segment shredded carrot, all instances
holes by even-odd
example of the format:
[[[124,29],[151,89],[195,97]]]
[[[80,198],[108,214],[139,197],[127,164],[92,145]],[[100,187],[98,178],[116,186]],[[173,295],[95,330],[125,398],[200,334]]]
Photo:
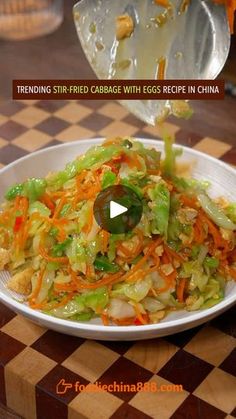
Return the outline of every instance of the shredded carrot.
[[[155,289],[152,287],[149,292],[148,295],[149,296],[157,297],[158,295]]]
[[[124,256],[120,255],[119,258],[121,260],[125,259],[126,261],[128,256],[130,258],[132,254],[132,250],[131,250],[123,245],[122,242],[118,242],[117,245],[117,251],[123,252],[121,253],[124,255],[126,256]]]
[[[28,209],[29,207],[29,202],[28,198],[24,197],[21,197],[20,200],[20,210],[21,208],[23,215],[22,213],[23,217],[25,217],[26,219]]]
[[[100,181],[98,176],[96,172],[94,170],[93,175],[93,181],[91,180],[85,183],[86,177],[88,173],[88,171],[84,170],[76,177],[76,193],[72,203],[73,208],[75,208],[77,203],[80,201],[87,200],[94,198],[96,195],[101,189]]]
[[[171,5],[169,1],[170,0],[155,0],[155,2],[157,5],[167,9],[171,7]]]
[[[102,251],[104,255],[107,252],[109,243],[110,233],[104,230],[101,231],[102,243]]]
[[[64,229],[59,225],[57,225],[58,232],[57,237],[58,242],[61,243],[65,241],[66,239],[66,233]]]
[[[200,244],[202,244],[202,240],[200,234],[201,234],[198,226],[197,223],[195,223],[194,228],[194,239],[195,243]]]
[[[73,201],[73,204],[72,204],[74,208],[78,202],[86,200],[93,199],[100,190],[100,186],[99,188],[97,184],[93,184],[95,185],[87,186],[87,190],[81,189],[76,195]]]
[[[92,278],[90,277],[94,276],[94,268],[91,264],[87,264],[86,267],[86,277],[88,278]]]
[[[110,284],[118,282],[120,282],[120,278],[122,278],[122,272],[117,272],[119,273],[104,276],[102,279],[92,283],[93,282],[89,283],[84,281],[79,277],[77,275],[73,270],[70,270],[70,272],[72,279],[77,286],[77,289],[95,289],[100,287],[101,286]]]
[[[10,239],[9,232],[7,231],[2,227],[0,227],[0,233],[2,236],[3,237],[2,246],[5,248],[9,247],[9,243]]]
[[[235,280],[236,280],[236,269],[235,269],[231,267],[229,269],[230,276]]]
[[[177,261],[181,262],[185,262],[185,258],[181,255],[173,250],[173,249],[166,245],[164,247],[165,251],[169,257],[170,258],[176,259]]]
[[[54,305],[50,305],[52,304],[50,303],[45,304],[45,309],[47,308],[51,310],[57,308],[65,306],[73,297],[74,295],[74,293],[72,292],[70,293],[63,298],[60,302],[56,302]]]
[[[64,194],[61,198],[58,205],[56,206],[55,211],[53,216],[53,220],[55,220],[59,215],[62,209],[66,203],[67,201],[66,194]]]
[[[68,295],[64,297],[64,299],[60,302],[56,303],[53,307],[53,309],[57,308],[62,307],[65,305],[73,298],[74,294],[75,293],[69,293]]]
[[[125,273],[121,280],[127,280],[130,276],[134,276],[132,275],[141,268],[142,268],[145,263],[158,245],[159,245],[162,243],[163,239],[160,237],[149,245],[149,246],[146,253],[145,254],[126,274]]]
[[[168,290],[175,285],[176,277],[177,279],[177,273],[175,269],[169,276],[168,274],[168,276],[163,273],[161,269],[158,270],[158,271],[161,277],[165,280],[165,284],[162,288],[156,289],[156,291],[158,294],[164,292]]]
[[[160,263],[160,258],[154,251],[151,256],[154,262],[156,267],[159,267]]]
[[[47,303],[47,299],[46,299],[40,303],[36,303],[38,304],[30,302],[29,303],[30,307],[35,310],[40,310],[44,308]]]
[[[69,283],[64,284],[60,284],[58,283],[54,284],[54,291],[58,291],[59,293],[62,292],[69,292],[78,291],[78,286],[72,281]]]
[[[125,153],[122,158],[122,162],[127,163],[127,165],[131,168],[138,168],[136,169],[140,170],[142,169],[142,165],[140,160],[135,152],[130,152],[129,155],[125,155]]]
[[[141,252],[143,247],[143,241],[144,239],[143,234],[141,230],[136,230],[136,232],[135,233],[138,238],[138,242],[136,246],[131,248],[127,248],[122,242],[118,242],[117,246],[117,250],[119,250],[125,256],[119,255],[120,260],[124,260],[128,263],[133,261]]]
[[[149,175],[159,176],[160,174],[160,170],[158,169],[148,169],[147,172],[148,176]]]
[[[39,253],[43,258],[49,262],[55,262],[65,264],[69,263],[68,262],[68,257],[55,257],[48,255],[46,251],[42,245],[43,244],[40,244],[39,249]]]
[[[231,251],[230,252],[228,256],[231,261],[232,262],[236,262],[236,249],[235,249]]]
[[[165,250],[162,255],[161,258],[162,265],[163,264],[167,264],[172,263],[171,255],[170,254],[165,251],[167,250]]]
[[[181,203],[186,206],[194,209],[199,209],[199,207],[197,199],[193,197],[189,197],[185,195],[181,195],[180,198],[179,197]]]
[[[58,230],[57,238],[59,242],[63,242],[66,238],[66,233],[63,227],[63,226],[67,225],[70,221],[69,220],[65,218],[55,219],[54,218],[44,217],[40,214],[36,212],[31,215],[31,221],[35,220],[39,220],[48,223],[48,225],[45,229],[45,232],[49,231],[51,227],[51,225],[55,226]]]
[[[135,321],[135,318],[133,317],[129,317],[131,318],[116,319],[114,318],[112,319],[115,324],[119,326],[124,326],[133,325]]]
[[[132,283],[140,280],[144,278],[151,273],[158,271],[159,265],[160,264],[157,264],[149,268],[146,268],[140,269],[136,271],[130,275],[129,276],[126,280],[127,282]]]
[[[185,302],[184,301],[184,294],[186,283],[186,278],[181,278],[179,281],[178,285],[177,286],[176,292],[178,301],[181,303]]]
[[[136,305],[135,303],[134,307],[137,319],[139,320],[142,325],[144,325],[148,323],[145,317],[141,312],[137,303]]]
[[[60,199],[63,195],[64,197],[65,192],[63,189],[62,191],[58,191],[52,192],[51,191],[50,196],[53,200],[57,200]]]
[[[65,306],[73,297],[75,293],[71,292],[69,294],[64,297],[63,298],[61,301],[57,302],[57,301],[53,304],[49,302],[46,300],[38,304],[31,303],[30,306],[30,307],[34,309],[45,310],[50,310],[61,307]]]
[[[222,237],[218,229],[212,221],[207,217],[203,211],[199,211],[199,216],[202,222],[203,222],[208,225],[209,232],[212,236],[216,247],[217,248],[221,247],[223,238]]]
[[[29,219],[25,224],[24,228],[22,232],[22,235],[20,243],[21,248],[24,249],[26,243],[29,236],[29,230],[31,225],[31,221]]]
[[[97,186],[98,190],[102,189],[101,188],[101,186],[100,175],[102,173],[97,172],[97,170],[94,170],[93,172],[95,183]]]
[[[49,194],[45,193],[44,194],[41,198],[40,201],[50,209],[52,213],[53,214],[55,210],[55,204],[50,197]]]
[[[42,269],[39,274],[37,282],[37,284],[34,291],[31,295],[29,300],[29,304],[31,305],[36,303],[35,302],[38,296],[42,286],[43,278],[45,273],[45,269]]]
[[[84,233],[88,235],[91,230],[93,225],[93,217],[94,219],[93,211],[93,207],[91,204],[91,208],[90,206],[89,211],[87,221],[85,225],[83,226],[82,231]]]
[[[177,276],[177,272],[175,269],[169,276],[168,274],[168,279],[170,282],[171,286],[174,286],[175,284],[175,283]]]
[[[82,200],[87,200],[94,197],[99,191],[101,189],[96,185],[92,186],[94,187],[89,188],[89,190],[81,194],[81,196],[79,198],[80,202]]]
[[[84,170],[76,176],[76,181],[77,191],[80,191],[83,183],[86,179],[87,174],[88,174],[87,170]]]
[[[56,262],[60,263],[67,264],[69,260],[67,256],[61,257],[55,257],[48,255],[48,254],[44,246],[44,234],[41,234],[41,237],[39,245],[39,254],[48,262]]]
[[[160,264],[159,265],[155,265],[151,267],[146,269],[146,274],[151,274],[149,273],[155,272],[159,270]]]
[[[0,215],[0,224],[5,225],[3,226],[8,226],[10,224],[11,218],[11,212],[8,210],[3,212]]]
[[[107,314],[103,312],[101,315],[101,318],[104,326],[108,326],[109,324],[109,319]]]
[[[174,186],[172,182],[168,180],[166,180],[166,184],[169,191],[172,192],[174,190]]]
[[[48,221],[55,225],[56,226],[60,226],[67,225],[69,222],[69,220],[65,218],[56,219],[52,219],[48,218],[47,221]]]
[[[194,225],[194,241],[198,244],[202,244],[204,241],[206,237],[205,238],[205,234],[202,222],[200,217],[198,216]]]
[[[158,80],[164,80],[165,78],[166,66],[167,64],[166,59],[165,57],[161,57],[158,61],[157,79]]]

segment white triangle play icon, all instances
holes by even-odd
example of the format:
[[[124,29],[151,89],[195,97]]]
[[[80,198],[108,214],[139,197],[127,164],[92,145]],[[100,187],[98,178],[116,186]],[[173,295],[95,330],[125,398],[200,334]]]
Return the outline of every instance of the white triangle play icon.
[[[114,201],[110,201],[110,219],[112,219],[128,211],[129,210],[125,207],[121,205]]]

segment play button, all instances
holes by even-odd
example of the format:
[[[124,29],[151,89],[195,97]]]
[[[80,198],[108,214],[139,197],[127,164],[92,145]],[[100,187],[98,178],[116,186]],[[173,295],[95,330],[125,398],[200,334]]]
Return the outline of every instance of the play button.
[[[103,229],[113,234],[121,234],[132,230],[139,222],[141,220],[143,207],[142,206],[142,202],[140,198],[134,190],[126,186],[120,185],[109,187],[103,190],[97,197],[94,204],[94,216],[98,224]]]
[[[112,219],[122,214],[123,214],[128,211],[128,209],[122,205],[118,204],[117,202],[111,201],[110,204],[110,218]]]

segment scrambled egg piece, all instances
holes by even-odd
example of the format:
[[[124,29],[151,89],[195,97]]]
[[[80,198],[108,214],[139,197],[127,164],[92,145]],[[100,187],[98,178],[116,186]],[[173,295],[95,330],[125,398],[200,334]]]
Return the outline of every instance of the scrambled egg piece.
[[[161,267],[161,271],[167,276],[169,276],[172,272],[173,274],[174,269],[172,265],[173,264],[168,263],[170,264],[163,264]]]
[[[181,224],[191,225],[194,224],[196,218],[198,214],[198,213],[195,209],[189,208],[182,208],[178,210],[177,217]]]
[[[224,210],[225,209],[229,206],[229,201],[227,200],[223,197],[220,197],[216,199],[215,202],[218,206]]]
[[[164,248],[163,245],[159,245],[161,246],[156,247],[155,252],[160,258],[163,254],[164,252]]]
[[[155,313],[150,313],[149,316],[151,320],[153,323],[157,323],[165,317],[165,312],[166,311],[162,310],[160,311],[159,311]]]
[[[187,297],[186,301],[185,301],[187,306],[191,306],[192,305],[197,301],[198,297],[195,295],[193,296],[191,296]]]
[[[119,41],[123,39],[127,38],[131,36],[134,30],[134,23],[132,18],[128,15],[121,15],[116,18],[116,39]]]
[[[129,251],[133,252],[132,251],[139,245],[139,238],[136,236],[135,236],[130,239],[122,242],[123,247]],[[117,251],[117,255],[123,257],[124,257],[127,255],[119,249]]]
[[[31,279],[34,272],[35,271],[31,268],[27,268],[24,270],[16,274],[9,280],[8,284],[8,288],[11,290],[24,295],[29,295],[31,291],[32,286],[31,285]]]
[[[0,271],[4,270],[5,266],[10,262],[10,251],[3,248],[0,248]]]

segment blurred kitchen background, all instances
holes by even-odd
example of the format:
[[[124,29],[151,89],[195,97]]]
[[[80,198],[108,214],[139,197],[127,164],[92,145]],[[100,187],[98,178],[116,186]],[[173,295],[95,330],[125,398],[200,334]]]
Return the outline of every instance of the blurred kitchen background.
[[[39,8],[41,2],[43,7],[48,3],[49,11],[51,6],[52,22],[50,20],[48,25],[60,24],[61,18],[61,3],[64,10],[64,20],[57,30],[50,34],[39,38],[22,41],[7,41],[0,38],[0,99],[11,97],[11,81],[15,78],[43,78],[52,78],[56,79],[65,78],[78,78],[83,79],[94,78],[94,75],[88,64],[79,44],[72,17],[72,8],[76,1],[74,0],[65,0],[63,5],[63,0],[0,0],[0,32],[3,33],[3,13],[4,9],[9,12],[10,5],[19,4],[23,8],[25,3],[27,7],[32,6],[32,15],[35,7]],[[236,39],[235,35],[232,39],[230,55],[222,76],[228,81],[236,84]],[[28,24],[25,29],[30,34],[31,29]],[[236,89],[232,91],[236,94]]]

